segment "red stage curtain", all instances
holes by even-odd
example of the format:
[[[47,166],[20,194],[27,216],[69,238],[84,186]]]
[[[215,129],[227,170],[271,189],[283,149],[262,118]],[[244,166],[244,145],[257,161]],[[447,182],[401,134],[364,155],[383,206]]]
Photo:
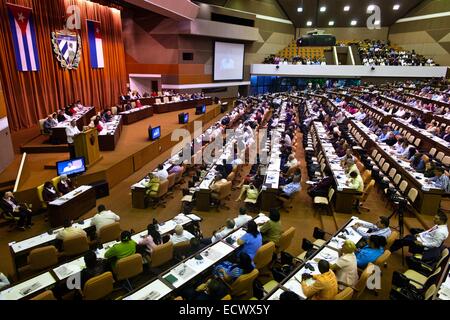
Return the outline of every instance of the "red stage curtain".
[[[9,124],[12,131],[36,126],[38,121],[57,109],[80,99],[84,105],[93,105],[99,110],[116,104],[120,95],[126,88],[126,80],[125,56],[122,38],[122,27],[120,11],[91,2],[82,0],[0,0],[0,70],[7,107]],[[6,2],[32,8],[37,38],[40,67],[39,72],[18,72],[14,55],[14,50],[8,17]],[[78,70],[66,70],[61,67],[53,52],[51,40],[51,32],[63,29],[67,20],[66,8],[71,5],[78,5],[81,10],[81,23],[82,55]],[[105,65],[104,69],[92,69],[90,62],[86,19],[100,21],[102,30],[103,46]]]

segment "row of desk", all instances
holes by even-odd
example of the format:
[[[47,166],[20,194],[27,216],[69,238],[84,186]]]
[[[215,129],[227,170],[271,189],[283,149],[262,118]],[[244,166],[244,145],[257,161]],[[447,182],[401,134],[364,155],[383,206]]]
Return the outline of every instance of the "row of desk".
[[[348,178],[345,172],[345,168],[341,167],[340,159],[337,155],[333,145],[328,140],[326,130],[321,122],[315,121],[311,127],[313,144],[317,154],[322,153],[327,166],[331,169],[337,189],[335,195],[335,211],[338,212],[351,214],[353,209],[354,197],[362,194],[355,189],[349,188],[348,183]]]
[[[346,240],[350,240],[357,244],[363,237],[353,229],[352,226],[357,223],[368,223],[356,217],[352,217],[343,227],[336,232],[330,240],[329,240],[312,255],[308,260],[301,264],[285,279],[281,282],[270,292],[264,298],[264,300],[280,300],[280,296],[283,292],[290,291],[295,293],[305,300],[307,298],[303,292],[301,283],[303,274],[317,275],[321,273],[318,268],[318,262],[321,260],[327,260],[331,266],[339,259],[339,253],[338,251]],[[309,285],[314,284],[314,279],[310,279],[305,282]],[[306,269],[307,264],[315,270]]]
[[[148,102],[146,98],[141,100],[143,106],[138,108],[134,108],[130,110],[118,113],[123,117],[123,122],[125,125],[129,125],[147,118],[151,117],[155,114],[158,114],[183,110],[188,109],[195,108],[202,105],[212,105],[212,98],[208,97],[205,98],[192,99],[180,101],[171,101],[164,103],[154,103],[156,102],[148,103],[155,99],[149,98],[150,100]]]
[[[82,131],[84,127],[89,125],[91,121],[91,118],[95,116],[96,112],[95,107],[91,106],[92,107],[85,107],[80,111],[79,111],[69,120],[64,121],[60,122],[56,126],[52,128],[51,141],[56,144],[63,144],[67,143],[66,127],[69,127],[71,120],[75,120],[77,126],[80,131]]]
[[[45,290],[50,289],[55,285],[65,280],[72,275],[80,272],[85,266],[83,257],[79,257],[42,273],[27,280],[14,285],[0,292],[0,300],[18,300],[26,298]],[[46,245],[54,244],[56,240],[56,235],[63,228],[60,228],[17,243],[15,242],[9,244],[11,252],[16,255],[21,254],[25,254],[35,248]],[[185,215],[181,213],[172,219],[160,224],[158,231],[162,236],[172,233],[177,224],[185,226],[201,221],[201,218],[193,214],[189,215]],[[88,232],[93,229],[95,230],[95,226],[91,226],[91,219],[87,219],[73,225]],[[105,252],[117,242],[103,243],[102,247],[96,250],[97,258],[103,259]],[[140,238],[147,235],[147,231],[145,230],[131,236],[135,242],[139,242]]]
[[[354,120],[350,120],[348,125],[349,125],[350,132],[354,137],[356,132],[362,136],[366,143],[364,148],[369,156],[375,150],[382,155],[390,165],[389,170],[394,167],[401,176],[402,174],[402,178],[408,182],[408,187],[405,191],[406,196],[408,193],[410,188],[415,188],[418,192],[418,196],[414,204],[415,208],[422,214],[433,215],[437,213],[439,208],[441,198],[444,193],[444,191],[435,187],[432,183],[427,183],[423,173],[419,173],[414,170],[407,161],[400,159],[400,157],[394,153],[392,148],[384,143],[378,141],[378,137],[359,121]]]
[[[123,121],[122,116],[118,115],[115,115],[110,122],[104,123],[103,131],[99,132],[98,138],[99,144],[99,149],[102,151],[114,151],[119,140],[122,131]]]
[[[224,260],[236,251],[239,247],[237,241],[247,232],[241,227],[230,234],[223,239],[215,243],[209,245],[200,251],[180,262],[168,270],[160,274],[155,278],[135,290],[123,298],[123,300],[160,300],[166,298],[181,288],[206,275],[212,268],[216,264]],[[270,219],[262,213],[253,220],[258,224],[262,224]],[[202,260],[195,259],[201,255]],[[226,240],[230,238],[233,240]]]

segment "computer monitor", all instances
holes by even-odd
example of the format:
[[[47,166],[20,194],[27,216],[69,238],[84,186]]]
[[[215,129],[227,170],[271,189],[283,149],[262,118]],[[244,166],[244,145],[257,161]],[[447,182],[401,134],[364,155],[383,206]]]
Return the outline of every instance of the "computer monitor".
[[[86,172],[85,158],[83,157],[79,157],[81,158],[69,159],[71,160],[60,161],[56,163],[57,171],[57,175],[59,176],[63,175],[72,176],[79,175],[85,172]]]
[[[161,128],[159,125],[158,127],[152,128],[151,133],[150,140],[153,141],[154,141],[160,138],[161,134]]]
[[[189,122],[189,113],[181,113],[178,115],[179,123],[180,124],[185,124]]]
[[[206,112],[206,105],[204,104],[200,106],[197,106],[196,109],[196,115],[198,115],[205,114]]]

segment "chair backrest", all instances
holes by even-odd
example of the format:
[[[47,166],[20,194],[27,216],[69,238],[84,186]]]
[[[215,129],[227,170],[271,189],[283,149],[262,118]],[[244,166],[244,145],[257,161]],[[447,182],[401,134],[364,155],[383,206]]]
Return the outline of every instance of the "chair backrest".
[[[391,168],[391,170],[389,172],[388,176],[391,178],[393,178],[395,175],[397,171],[397,169],[395,168]]]
[[[113,285],[114,281],[113,276],[111,272],[106,272],[90,279],[85,283],[83,291],[83,300],[98,300],[103,298],[107,296],[113,292]]]
[[[296,229],[294,227],[290,227],[290,228],[283,232],[278,242],[277,249],[276,247],[276,252],[279,253],[285,251],[290,245],[294,236],[295,232]]]
[[[436,265],[436,267],[442,266],[440,265],[445,261],[449,254],[449,252],[448,248],[446,248],[442,250],[440,259],[438,261]]]
[[[68,239],[63,240],[63,252],[65,256],[73,256],[81,254],[89,250],[89,243],[87,237],[83,235],[79,235]]]
[[[43,208],[47,208],[47,205],[43,198],[43,194],[44,184],[43,184],[41,185],[40,185],[36,188],[38,197],[40,202],[41,202],[42,209]]]
[[[356,291],[355,299],[356,297],[356,299],[360,297],[364,291],[366,287],[369,276],[373,274],[375,271],[374,265],[371,263],[369,263],[366,268],[365,268],[361,274],[359,279],[355,285],[354,287]]]
[[[363,164],[359,161],[356,161],[356,165],[358,169],[360,172],[361,174],[365,169],[365,168]]]
[[[130,256],[121,259],[117,261],[114,269],[116,277],[118,281],[132,278],[142,273],[143,269],[142,256],[137,253]]]
[[[188,239],[187,241],[179,242],[173,245],[173,254],[176,255],[181,255],[188,251],[190,247],[190,242]]]
[[[384,263],[388,260],[391,255],[391,251],[389,250],[385,250],[383,254],[377,258],[375,262],[374,263],[375,265],[380,266],[384,265]]]
[[[389,169],[390,165],[390,164],[386,162],[386,163],[383,164],[382,171],[386,173]]]
[[[168,103],[170,101],[169,98],[170,97],[164,97],[163,99],[164,103]]]
[[[399,232],[395,230],[393,230],[390,235],[387,239],[386,243],[386,248],[390,248],[396,239],[397,240],[399,237]]]
[[[328,202],[330,203],[332,199],[335,192],[335,189],[334,188],[330,188],[329,190],[328,197]]]
[[[450,156],[445,156],[442,160],[442,164],[446,166],[449,166],[450,164]]]
[[[372,179],[370,183],[367,186],[364,191],[363,195],[361,199],[361,202],[365,202],[367,199],[369,195],[373,189],[375,184],[375,180]]]
[[[118,114],[118,110],[117,106],[113,106],[112,108],[111,106],[111,111],[113,115],[117,115]]]
[[[44,124],[46,120],[47,119],[39,119],[39,125],[41,133],[42,134],[44,134]]]
[[[429,153],[432,157],[436,154],[437,150],[436,148],[431,148],[429,152]]]
[[[160,98],[156,98],[155,100],[155,104],[161,104],[161,99]]]
[[[56,300],[56,299],[52,291],[51,290],[47,290],[37,295],[31,299],[29,300],[42,300],[40,301],[46,300],[51,301]]]
[[[159,198],[165,195],[168,191],[169,185],[169,181],[167,180],[163,180],[165,181],[160,182],[157,198]]]
[[[396,174],[396,175],[393,180],[394,184],[397,185],[398,185],[400,181],[402,176],[400,175],[402,174]]]
[[[54,178],[51,181],[53,185],[55,188],[55,190],[58,190],[58,184],[61,180],[61,177],[59,176]]]
[[[414,141],[414,145],[417,147],[419,147],[421,143],[421,140],[422,139],[418,138]]]
[[[362,173],[362,177],[364,185],[366,185],[369,181],[371,178],[371,170],[367,170]]]
[[[169,174],[167,179],[168,181],[168,189],[172,188],[175,185],[176,177],[177,174],[175,173],[171,173],[173,174]]]
[[[438,152],[436,156],[436,158],[438,161],[442,161],[445,155],[443,152]]]
[[[253,285],[254,279],[255,281],[259,274],[258,268],[257,270],[256,267],[253,271],[247,274],[244,274],[240,276],[235,280],[231,286],[231,295],[233,298],[248,299],[252,297],[253,297]]]
[[[224,296],[221,300],[232,300],[232,299],[231,295],[227,294],[229,295]]]
[[[58,253],[56,247],[52,246],[47,246],[38,248],[31,250],[28,256],[28,264],[31,270],[36,271],[42,270],[52,266],[58,263]]]
[[[375,148],[372,152],[371,156],[373,157],[371,158],[375,158],[377,156],[378,152]]]
[[[173,250],[174,252],[173,243],[169,241],[165,243],[157,246],[153,249],[151,257],[151,267],[158,267],[167,263],[173,259]]]
[[[235,172],[232,172],[228,175],[227,180],[228,181],[233,182],[235,178]]]
[[[219,188],[218,193],[218,199],[221,200],[226,198],[231,194],[232,188],[232,183],[231,181],[227,181],[227,183],[225,183]]]
[[[335,296],[334,300],[351,300],[352,296],[353,296],[354,290],[350,287],[346,287],[345,289],[340,292]]]
[[[99,231],[98,232],[98,243],[102,244],[105,243],[113,241],[119,239],[121,231],[120,225],[119,221],[111,224],[101,227]]]
[[[418,195],[418,190],[414,188],[411,188],[408,193],[408,197],[410,200],[412,204],[413,202],[413,205]]]
[[[429,300],[434,296],[437,291],[437,287],[436,284],[434,284],[430,286],[427,290],[424,295],[424,300]]]
[[[271,241],[262,246],[258,249],[254,258],[254,263],[257,269],[260,270],[270,264],[272,260],[273,254],[275,251],[275,243]]]
[[[404,180],[400,183],[399,190],[402,192],[404,192],[406,189],[408,185],[408,182]]]

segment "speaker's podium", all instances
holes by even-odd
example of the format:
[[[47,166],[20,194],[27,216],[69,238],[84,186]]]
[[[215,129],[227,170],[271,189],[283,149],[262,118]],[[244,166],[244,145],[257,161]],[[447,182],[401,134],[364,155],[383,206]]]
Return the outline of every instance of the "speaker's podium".
[[[99,148],[98,136],[98,132],[96,128],[90,129],[82,132],[74,137],[75,153],[76,157],[84,157],[85,159],[86,166],[89,167],[102,159]]]

